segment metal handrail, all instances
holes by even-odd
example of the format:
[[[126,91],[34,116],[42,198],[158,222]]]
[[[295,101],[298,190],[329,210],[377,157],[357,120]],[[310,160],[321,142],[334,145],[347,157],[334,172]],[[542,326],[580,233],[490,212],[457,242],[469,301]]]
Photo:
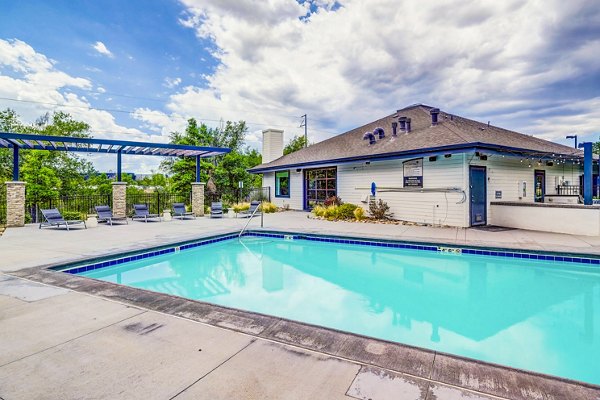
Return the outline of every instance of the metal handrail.
[[[242,235],[244,231],[245,231],[252,219],[260,208],[261,210],[262,206],[262,203],[260,203],[253,212],[249,218],[247,222],[243,228],[238,235],[238,239],[241,238]],[[261,213],[261,227],[263,226],[262,217],[262,210]]]

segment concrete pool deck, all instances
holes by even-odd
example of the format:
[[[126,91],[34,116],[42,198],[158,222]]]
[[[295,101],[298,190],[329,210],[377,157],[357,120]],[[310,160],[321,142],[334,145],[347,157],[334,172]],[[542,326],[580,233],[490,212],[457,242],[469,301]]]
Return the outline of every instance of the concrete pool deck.
[[[138,222],[127,225],[66,232],[53,229],[40,230],[32,226],[7,230],[0,240],[0,269],[8,273],[0,275],[0,338],[3,350],[0,354],[0,397],[4,399],[57,398],[178,398],[253,399],[257,398],[292,399],[475,399],[509,398],[514,399],[600,399],[600,391],[593,388],[555,381],[542,382],[548,389],[543,398],[522,374],[496,370],[491,366],[463,363],[438,354],[427,360],[427,352],[399,354],[401,348],[350,335],[339,334],[282,321],[263,321],[260,317],[207,308],[200,303],[163,295],[150,295],[135,289],[120,287],[115,289],[85,278],[44,271],[48,285],[19,278],[36,274],[20,270],[50,263],[66,262],[116,252],[145,248],[240,229],[246,221],[232,219],[212,220],[204,219],[145,224]],[[308,219],[305,213],[287,212],[265,216],[265,229],[337,234],[515,248],[600,254],[600,238],[587,238],[522,231],[491,232],[441,228],[343,223]],[[131,297],[145,298],[145,302],[127,300]],[[260,221],[250,223],[254,229]],[[418,367],[429,364],[428,370]]]

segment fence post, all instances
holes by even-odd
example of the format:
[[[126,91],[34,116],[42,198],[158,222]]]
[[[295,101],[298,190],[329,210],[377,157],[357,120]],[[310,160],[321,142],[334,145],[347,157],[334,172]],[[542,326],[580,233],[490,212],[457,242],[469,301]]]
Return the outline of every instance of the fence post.
[[[192,203],[192,211],[195,216],[204,216],[204,205],[205,187],[205,183],[198,182],[194,182],[192,185],[192,191],[191,195]]]
[[[25,223],[25,182],[15,181],[6,182],[6,225],[8,227],[22,227]]]
[[[114,216],[126,216],[126,207],[127,203],[126,192],[127,182],[112,182],[112,198],[113,196],[112,209]]]

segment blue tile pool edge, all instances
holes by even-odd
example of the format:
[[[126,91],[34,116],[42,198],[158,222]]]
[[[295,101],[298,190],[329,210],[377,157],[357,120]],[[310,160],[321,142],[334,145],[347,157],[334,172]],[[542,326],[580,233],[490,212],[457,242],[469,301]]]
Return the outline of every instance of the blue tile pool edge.
[[[443,249],[451,249],[463,254],[490,256],[511,258],[561,262],[594,265],[600,265],[600,257],[597,258],[571,254],[546,254],[518,251],[506,249],[466,247],[457,245],[405,242],[381,239],[374,239],[368,238],[362,239],[345,237],[327,236],[299,233],[273,232],[245,231],[242,236],[263,237],[294,240],[298,239],[317,242],[333,243],[366,246],[439,252]],[[102,259],[98,262],[88,262],[83,265],[79,262],[76,266],[64,265],[50,268],[50,269],[71,274],[76,274],[130,262],[185,250],[237,238],[239,233],[232,233],[223,235],[199,239],[195,241],[169,245],[170,246],[140,251],[120,257],[116,256]]]

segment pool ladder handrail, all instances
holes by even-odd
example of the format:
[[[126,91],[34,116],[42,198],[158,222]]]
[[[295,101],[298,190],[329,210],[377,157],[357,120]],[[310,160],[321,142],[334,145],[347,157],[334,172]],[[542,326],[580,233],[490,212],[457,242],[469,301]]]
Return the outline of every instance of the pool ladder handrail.
[[[241,238],[242,235],[244,231],[245,231],[252,219],[259,210],[260,209],[262,209],[262,201],[261,204],[258,206],[256,208],[253,212],[249,218],[247,222],[243,228],[238,235],[238,239]],[[261,227],[263,227],[263,214],[261,210]]]

